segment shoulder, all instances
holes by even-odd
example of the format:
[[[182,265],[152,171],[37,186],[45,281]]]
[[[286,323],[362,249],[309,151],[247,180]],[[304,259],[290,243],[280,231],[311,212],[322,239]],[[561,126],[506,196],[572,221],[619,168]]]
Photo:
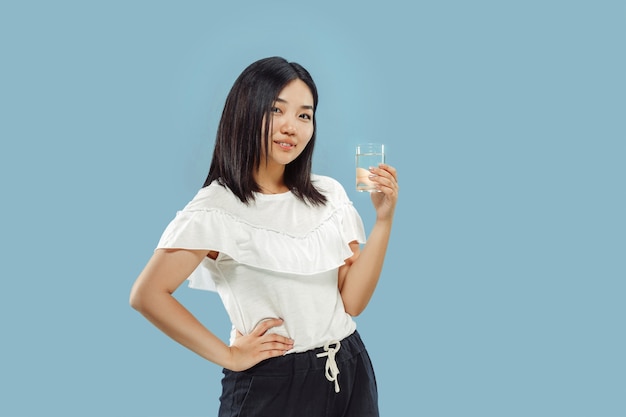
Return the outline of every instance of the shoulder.
[[[346,192],[344,188],[339,181],[331,177],[327,176],[312,174],[311,178],[312,184],[330,200],[336,202],[340,201],[344,201],[348,199]]]
[[[189,203],[185,206],[184,210],[188,211],[203,210],[215,208],[225,208],[223,207],[239,203],[239,199],[225,186],[221,185],[218,181],[213,181],[211,184],[200,189]]]
[[[311,176],[311,180],[314,186],[323,192],[330,192],[340,190],[345,192],[342,185],[335,179],[331,177],[322,175],[312,174]]]

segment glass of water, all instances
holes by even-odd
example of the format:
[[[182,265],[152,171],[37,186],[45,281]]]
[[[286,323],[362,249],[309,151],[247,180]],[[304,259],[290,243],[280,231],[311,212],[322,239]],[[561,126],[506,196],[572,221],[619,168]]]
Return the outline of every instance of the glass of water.
[[[362,192],[378,192],[373,182],[368,178],[371,173],[368,168],[372,167],[378,167],[379,164],[385,162],[385,145],[381,143],[367,143],[363,144],[358,144],[356,148],[356,190]]]

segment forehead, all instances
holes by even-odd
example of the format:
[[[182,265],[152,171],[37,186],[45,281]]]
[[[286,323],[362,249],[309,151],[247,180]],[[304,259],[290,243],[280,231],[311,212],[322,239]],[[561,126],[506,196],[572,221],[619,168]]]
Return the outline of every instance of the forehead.
[[[291,104],[313,106],[313,96],[311,90],[301,79],[297,79],[290,82],[282,89],[278,95],[278,100],[284,102]]]

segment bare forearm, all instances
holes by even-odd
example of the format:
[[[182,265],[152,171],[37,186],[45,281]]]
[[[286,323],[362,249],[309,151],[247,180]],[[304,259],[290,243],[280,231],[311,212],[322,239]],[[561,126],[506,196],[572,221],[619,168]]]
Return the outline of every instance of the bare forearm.
[[[230,352],[228,346],[205,327],[184,307],[169,293],[156,291],[138,296],[131,305],[159,329],[174,340],[204,358],[220,366],[229,368],[229,356]]]
[[[181,304],[171,295],[199,264],[208,253],[204,250],[156,250],[133,285],[130,296],[130,304],[158,328],[174,340],[206,359],[225,368],[237,371],[245,370],[266,359],[283,355],[293,347],[294,340],[266,331],[283,323],[280,319],[265,320],[253,330],[252,334],[237,338],[229,347],[206,328]]]
[[[371,298],[378,283],[382,269],[387,249],[391,231],[392,222],[390,221],[377,221],[374,226],[367,241],[356,260],[349,268],[341,289],[341,293],[345,309],[350,315],[355,316],[359,314],[365,309]]]

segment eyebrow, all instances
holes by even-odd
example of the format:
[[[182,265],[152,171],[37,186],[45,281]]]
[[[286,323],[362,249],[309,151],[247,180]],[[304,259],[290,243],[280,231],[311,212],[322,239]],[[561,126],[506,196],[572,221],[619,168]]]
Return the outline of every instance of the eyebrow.
[[[311,105],[302,105],[301,108],[306,109],[312,110],[315,108]],[[288,104],[287,100],[281,98],[277,98],[276,101],[277,102],[284,103]]]

